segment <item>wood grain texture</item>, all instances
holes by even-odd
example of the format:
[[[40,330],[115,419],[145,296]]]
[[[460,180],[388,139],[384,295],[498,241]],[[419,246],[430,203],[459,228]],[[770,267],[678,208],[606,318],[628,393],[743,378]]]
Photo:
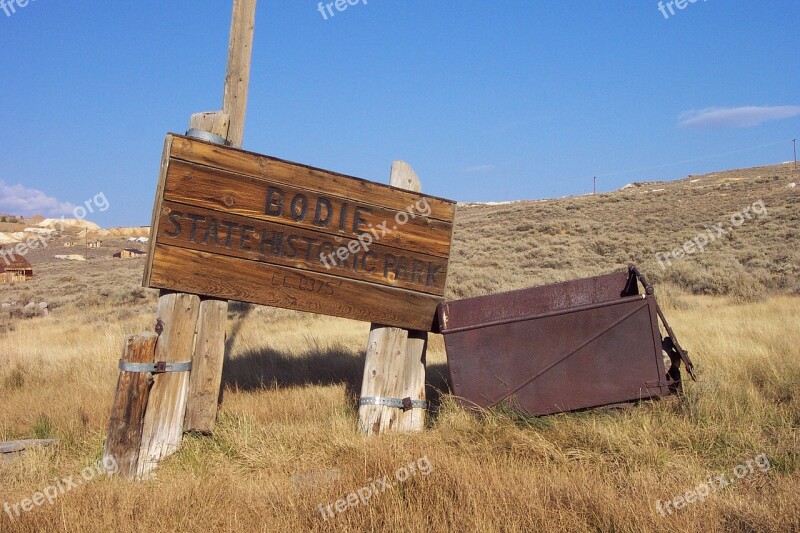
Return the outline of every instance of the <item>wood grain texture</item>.
[[[441,300],[444,295],[453,226],[454,203],[395,186],[383,185],[188,138],[170,135],[169,151],[172,156],[161,176],[156,207],[157,213],[144,282],[145,286],[288,308],[429,331],[436,315],[427,316],[431,294]],[[267,284],[256,288],[253,281],[240,274],[213,272],[211,255],[226,256],[214,259],[214,265],[235,265],[261,280],[273,275]],[[396,161],[397,185],[407,186],[413,171]],[[203,252],[184,263],[180,249]],[[296,284],[295,293],[288,296],[285,278]],[[348,295],[348,300],[335,299],[340,286]],[[284,276],[284,282],[276,283],[274,276]],[[157,263],[160,269],[156,277],[154,271]]]
[[[197,329],[197,338],[194,350],[192,370],[190,375],[188,396],[184,427],[184,431],[205,434],[212,434],[216,422],[224,362],[228,301],[206,298],[201,301]]]
[[[311,190],[324,191],[333,196],[348,198],[358,203],[374,203],[396,211],[404,210],[422,198],[426,198],[431,208],[429,218],[452,223],[455,212],[455,202],[448,200],[370,181],[334,172],[251,152],[224,147],[172,134],[174,138],[170,155],[173,158],[260,179],[267,179],[276,184],[292,185]]]
[[[253,218],[259,220],[278,222],[288,226],[314,230],[351,239],[369,231],[370,227],[379,228],[380,242],[387,246],[442,257],[449,256],[452,227],[451,223],[417,215],[415,202],[408,204],[400,211],[381,207],[376,199],[357,203],[350,198],[334,196],[324,191],[305,188],[299,179],[296,186],[277,183],[172,159],[167,175],[163,196],[165,200]],[[407,214],[410,206],[416,217],[408,216],[405,224],[398,224],[397,218],[406,219],[406,215],[397,215],[402,211]],[[280,211],[279,215],[266,214],[269,199],[272,212]],[[330,218],[325,225],[320,225],[316,220]],[[355,229],[356,208],[360,224]],[[297,219],[302,212],[302,219]]]
[[[214,388],[219,389],[224,351],[224,342],[227,302],[223,300],[206,298],[201,305],[199,297],[191,294],[169,293],[162,290],[157,311],[159,336],[156,346],[156,360],[161,361],[200,361],[193,393],[196,400],[186,420],[190,372],[160,374],[156,376],[142,426],[142,440],[135,477],[144,478],[157,466],[158,462],[178,449],[182,439],[184,420],[192,428],[196,427],[201,430],[212,428],[216,414],[216,398],[213,403],[208,401],[209,391]],[[255,21],[256,0],[234,0],[230,36],[222,112],[195,114],[190,121],[190,127],[207,131],[226,138],[231,145],[238,146],[242,145],[250,71],[250,63]],[[159,178],[150,235],[157,235],[171,150],[172,136],[167,136]],[[149,287],[156,239],[151,239],[150,252],[144,275],[144,285]],[[198,347],[195,351],[196,327]]]
[[[377,243],[370,246],[369,251],[354,254],[346,261],[326,259],[328,266],[320,260],[319,253],[331,254],[340,247],[347,246],[349,238],[298,228],[288,228],[281,224],[255,220],[245,217],[165,201],[162,208],[158,234],[153,235],[157,243],[291,267],[375,283],[391,287],[399,287],[440,296],[444,296],[447,262],[445,258],[400,250]],[[217,239],[205,238],[216,225]],[[398,270],[397,263],[402,260],[407,266],[406,271]],[[227,228],[233,228],[229,246],[225,245],[228,235]],[[287,242],[291,236],[295,251],[291,253]],[[181,231],[177,232],[174,220],[181,225]],[[429,278],[430,271],[441,273]],[[395,268],[385,269],[394,263]]]
[[[256,0],[234,0],[229,41],[227,66],[223,98],[223,111],[230,116],[230,127],[227,139],[233,146],[242,146],[249,85],[252,48],[255,24]]]
[[[169,246],[157,245],[152,274],[152,283],[157,287],[177,287],[182,291],[198,294],[209,290],[217,296],[228,299],[385,324],[397,325],[428,331],[432,328],[437,305],[443,299],[432,295],[375,285],[328,275]]]
[[[225,348],[228,301],[205,297],[201,299],[197,328],[197,336],[192,357],[192,369],[189,379],[189,386],[184,423],[184,430],[188,432],[207,434],[213,433],[218,412]],[[191,118],[190,127],[213,133],[227,139],[229,135],[230,116],[223,112],[194,114]],[[243,117],[236,116],[235,121]]]
[[[44,447],[53,445],[59,443],[60,439],[23,439],[21,440],[9,441],[0,443],[0,454],[12,454],[22,452],[39,447]]]
[[[157,466],[162,459],[177,451],[182,439],[189,378],[189,372],[172,372],[155,375],[144,420],[142,440],[137,468],[137,478],[146,478]],[[164,293],[159,299],[157,313],[157,323],[161,331],[157,343],[155,361],[182,362],[191,360],[195,341],[195,332],[200,304],[200,296],[178,293]]]
[[[174,136],[168,135],[165,140],[161,163],[160,165],[153,211],[151,217],[150,235],[153,236],[157,234],[159,230],[160,216],[163,200],[164,188],[166,181],[166,176],[170,161],[169,156]],[[151,238],[148,245],[149,249],[143,275],[143,287],[149,287],[150,269],[151,268],[155,239]]]
[[[222,111],[213,111],[193,114],[190,118],[190,128],[209,132],[223,138],[227,139],[229,133],[230,121],[230,115]]]
[[[116,475],[126,479],[135,479],[142,436],[144,421],[150,388],[147,373],[139,373],[120,371],[103,455],[104,463],[111,458],[116,462],[117,468]],[[146,333],[139,335],[126,336],[121,361],[133,363],[152,363],[154,359],[158,336],[154,333]]]
[[[373,324],[368,339],[361,393],[362,398],[375,397],[418,400],[425,400],[425,371],[427,342],[428,336],[427,331],[410,330]],[[413,409],[406,411],[393,407],[369,405],[359,406],[359,428],[362,433],[369,435],[379,434],[388,431],[419,431],[424,428],[427,410]],[[407,163],[400,161],[394,161],[390,177],[392,185],[416,191],[421,190],[421,183],[417,175]]]

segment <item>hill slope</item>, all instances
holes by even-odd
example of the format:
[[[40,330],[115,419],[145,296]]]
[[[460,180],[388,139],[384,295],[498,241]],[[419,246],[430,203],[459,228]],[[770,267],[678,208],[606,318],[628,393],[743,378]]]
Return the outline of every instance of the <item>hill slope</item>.
[[[800,253],[796,247],[786,245],[800,237],[800,188],[790,186],[798,181],[792,174],[792,165],[782,165],[731,170],[669,182],[635,184],[619,191],[593,196],[578,196],[555,200],[518,202],[500,205],[458,205],[447,297],[459,298],[608,272],[636,262],[654,282],[669,282],[695,293],[728,294],[748,299],[765,290],[800,293]],[[680,260],[670,253],[694,238],[703,243],[703,234],[709,241],[702,252],[695,249]],[[715,226],[727,232],[720,236]]]

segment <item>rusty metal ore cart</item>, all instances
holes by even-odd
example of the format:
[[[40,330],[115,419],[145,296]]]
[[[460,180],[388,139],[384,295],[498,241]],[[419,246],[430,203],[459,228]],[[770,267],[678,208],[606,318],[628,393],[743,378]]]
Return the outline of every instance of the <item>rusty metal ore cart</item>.
[[[484,408],[505,405],[536,416],[664,396],[680,390],[680,361],[694,378],[692,363],[680,346],[657,304],[652,288],[634,265],[627,271],[533,288],[443,303],[439,308],[439,325],[444,336],[453,391],[462,406]],[[659,318],[667,335],[661,337]],[[639,282],[645,290],[640,294]]]

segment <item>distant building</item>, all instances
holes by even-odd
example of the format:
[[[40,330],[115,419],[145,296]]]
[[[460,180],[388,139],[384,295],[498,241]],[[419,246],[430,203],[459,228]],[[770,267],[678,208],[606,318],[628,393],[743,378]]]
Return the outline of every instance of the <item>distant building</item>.
[[[87,243],[87,247],[90,248],[100,248],[102,244],[102,241],[98,240],[94,241],[90,241]]]
[[[15,254],[10,253],[0,257],[0,283],[12,283],[28,281],[33,278],[33,270],[31,264],[25,257]]]
[[[69,248],[70,247],[74,247],[79,245],[79,243],[70,241],[63,243],[63,247]]]
[[[142,256],[146,255],[146,252],[137,249],[133,249],[127,248],[129,249],[124,249],[114,254],[113,257],[118,258],[130,258]]]

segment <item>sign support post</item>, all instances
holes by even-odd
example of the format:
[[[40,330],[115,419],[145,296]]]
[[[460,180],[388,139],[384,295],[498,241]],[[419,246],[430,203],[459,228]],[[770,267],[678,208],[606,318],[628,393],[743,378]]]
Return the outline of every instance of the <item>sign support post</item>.
[[[189,379],[189,387],[184,425],[184,431],[202,434],[211,434],[216,420],[225,349],[228,301],[213,298],[201,297],[197,330],[197,335],[192,358],[192,369]],[[227,139],[229,131],[230,115],[224,112],[197,113],[190,118],[190,129],[204,131]]]
[[[366,435],[379,434],[386,431],[421,431],[424,427],[426,409],[419,404],[425,401],[425,362],[428,336],[426,332],[373,324],[368,339],[359,411],[359,430]],[[390,185],[415,192],[421,192],[421,182],[411,167],[402,161],[394,161],[391,172]],[[386,405],[398,400],[406,400],[406,406],[400,408],[395,405]]]
[[[139,370],[122,369],[118,386],[104,456],[122,456],[126,467],[119,473],[125,477],[140,479],[147,477],[160,461],[178,450],[185,430],[208,434],[212,431],[216,419],[224,356],[228,301],[172,291],[162,290],[159,297],[156,327],[157,340],[151,334],[127,339],[123,361],[138,357],[143,364],[148,359],[155,362],[156,371],[152,374]],[[226,77],[222,112],[198,113],[191,117],[190,128],[205,131],[224,138],[228,144],[238,147],[242,144],[254,29],[256,0],[234,0]],[[191,361],[192,371],[162,371],[174,362],[183,369]],[[166,153],[162,162],[162,173],[170,161]],[[126,407],[135,404],[136,409]]]
[[[189,394],[184,426],[185,431],[205,434],[213,433],[218,410],[225,350],[225,342],[228,301],[212,298],[202,298],[197,331],[197,340],[192,359],[193,365],[189,387]],[[223,113],[208,113],[193,116],[191,127],[210,132],[226,139],[229,145],[237,147],[242,146],[250,73],[251,58],[255,21],[256,0],[234,0],[223,101]]]

